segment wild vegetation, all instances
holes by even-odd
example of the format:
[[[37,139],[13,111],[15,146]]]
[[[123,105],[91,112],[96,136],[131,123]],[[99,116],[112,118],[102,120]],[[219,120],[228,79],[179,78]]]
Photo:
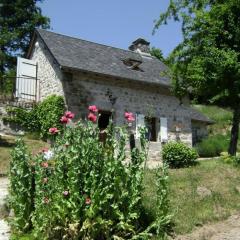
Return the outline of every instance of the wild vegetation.
[[[213,157],[220,156],[221,152],[227,152],[228,150],[229,145],[230,141],[230,136],[232,117],[233,115],[231,110],[224,108],[219,107],[212,105],[193,105],[194,108],[207,116],[215,122],[213,124],[208,126],[208,137],[204,139],[199,143],[195,146],[196,150],[197,150],[200,157]],[[240,146],[240,141],[238,141],[238,149]]]
[[[50,95],[38,104],[34,105],[32,109],[26,109],[18,107],[9,107],[6,109],[8,114],[7,116],[3,117],[3,121],[11,124],[15,124],[23,129],[28,133],[38,135],[45,140],[48,138],[49,134],[48,130],[52,127],[56,127],[60,130],[64,129],[63,128],[59,118],[64,114],[65,106],[64,100],[62,96]]]
[[[49,129],[49,135],[54,143],[52,149],[44,149],[35,156],[28,155],[22,141],[17,141],[17,147],[13,150],[10,173],[11,189],[10,202],[15,214],[12,220],[13,231],[25,233],[32,229],[34,238],[50,239],[149,239],[154,232],[163,239],[170,226],[171,216],[169,209],[167,175],[167,168],[159,168],[156,180],[157,217],[150,222],[145,222],[146,215],[142,203],[144,169],[143,166],[147,156],[145,134],[145,130],[141,129],[140,147],[132,149],[128,156],[125,148],[128,137],[128,125],[122,128],[114,127],[111,122],[106,130],[107,137],[105,142],[99,142],[100,131],[96,126],[98,109],[94,106],[89,106],[88,122],[81,120],[75,123],[70,120],[75,116],[70,112],[66,112],[60,121],[65,125],[63,130],[53,127]],[[133,114],[125,113],[126,122],[134,121]],[[25,193],[23,197],[21,192]]]

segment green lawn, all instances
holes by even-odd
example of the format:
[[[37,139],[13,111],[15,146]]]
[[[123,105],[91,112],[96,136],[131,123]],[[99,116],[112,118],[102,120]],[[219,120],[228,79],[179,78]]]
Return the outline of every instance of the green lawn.
[[[240,194],[237,189],[240,185],[240,168],[236,168],[231,165],[223,163],[219,160],[201,161],[198,165],[190,168],[170,170],[170,198],[172,210],[175,212],[173,231],[177,234],[181,234],[189,232],[196,226],[200,226],[204,224],[221,220],[226,218],[235,212],[240,210]],[[145,187],[144,200],[144,204],[147,210],[154,216],[155,212],[156,190],[153,183],[155,176],[154,170],[146,172],[144,185]],[[212,192],[211,196],[206,197],[202,199],[197,193],[197,187],[205,187]]]
[[[10,157],[10,153],[12,149],[15,145],[15,139],[17,138],[10,136],[6,137],[1,137],[0,140],[0,175],[8,173]],[[30,152],[35,152],[44,147],[47,147],[48,145],[48,144],[42,141],[38,140],[34,140],[24,137],[25,142]]]

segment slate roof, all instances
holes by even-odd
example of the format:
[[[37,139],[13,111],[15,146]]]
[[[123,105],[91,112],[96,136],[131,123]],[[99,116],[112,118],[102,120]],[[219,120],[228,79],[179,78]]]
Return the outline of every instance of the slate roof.
[[[73,69],[87,71],[95,73],[113,76],[126,79],[136,80],[141,82],[157,84],[168,87],[170,86],[170,80],[167,76],[163,76],[167,68],[161,61],[154,57],[145,57],[136,52],[125,50],[96,43],[59,34],[44,30],[39,29],[35,31],[45,43],[52,54],[60,66]],[[143,71],[132,70],[123,63],[123,60],[130,59],[143,62],[138,67]]]

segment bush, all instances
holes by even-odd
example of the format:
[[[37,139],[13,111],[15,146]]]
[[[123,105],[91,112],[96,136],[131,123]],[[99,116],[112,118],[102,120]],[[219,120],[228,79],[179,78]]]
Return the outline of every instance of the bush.
[[[211,136],[202,140],[200,143],[196,144],[196,146],[195,147],[200,157],[212,157],[219,156],[221,152],[223,152],[227,151],[229,143],[229,136],[218,134],[217,135]]]
[[[62,129],[62,125],[60,123],[60,119],[64,112],[65,108],[64,99],[60,96],[53,95],[48,97],[38,104],[37,111],[37,115],[39,120],[41,137],[45,139],[48,137],[48,132],[49,128],[54,127],[56,127],[61,130]]]
[[[162,158],[165,163],[169,164],[169,166],[175,168],[186,167],[194,164],[198,156],[197,152],[193,149],[189,147],[183,143],[179,142],[171,142],[164,145],[162,152]]]
[[[8,116],[2,119],[6,122],[16,124],[20,126],[28,132],[33,133],[37,136],[39,133],[42,138],[46,140],[49,135],[48,130],[52,127],[56,127],[60,130],[62,129],[62,125],[60,123],[60,118],[63,114],[65,109],[64,99],[60,96],[53,95],[48,97],[40,103],[36,105],[31,109],[29,110],[17,107],[11,107],[7,109]]]
[[[95,113],[91,113],[89,116],[90,121],[79,121],[74,124],[66,124],[63,131],[59,132],[58,129],[53,129],[53,136],[55,143],[54,147],[50,150],[45,150],[38,154],[34,159],[35,172],[34,177],[35,181],[34,204],[34,212],[32,213],[33,231],[37,239],[78,239],[93,240],[116,239],[150,239],[150,231],[154,230],[162,237],[165,233],[165,227],[169,224],[167,192],[167,176],[165,167],[163,174],[159,175],[158,182],[159,189],[158,191],[159,215],[157,219],[157,223],[153,222],[148,226],[141,225],[142,208],[142,185],[144,169],[143,166],[147,156],[145,134],[145,130],[141,129],[140,147],[133,149],[130,155],[130,162],[126,163],[127,158],[126,149],[125,149],[129,134],[127,126],[122,128],[114,127],[111,121],[106,131],[107,138],[104,143],[99,141],[99,130],[96,126],[96,118],[93,117]],[[13,181],[15,177],[12,174]]]
[[[236,156],[232,156],[227,153],[229,152],[223,152],[219,155],[221,156],[221,160],[225,163],[229,163],[234,165],[236,166],[240,166],[240,155],[238,152]]]
[[[8,116],[7,117],[3,117],[3,121],[10,123],[12,123],[20,126],[25,130],[29,132],[39,132],[40,130],[40,125],[37,113],[38,112],[38,108],[36,104],[32,109],[25,109],[18,107],[8,107],[6,110],[8,114]]]

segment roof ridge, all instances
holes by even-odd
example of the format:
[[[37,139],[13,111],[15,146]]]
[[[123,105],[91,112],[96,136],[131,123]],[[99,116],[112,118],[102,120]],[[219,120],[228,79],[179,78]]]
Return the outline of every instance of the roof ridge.
[[[36,29],[36,31],[43,31],[54,34],[70,38],[74,39],[79,40],[93,44],[102,45],[100,46],[109,47],[115,49],[117,49],[123,51],[132,53],[137,55],[141,57],[142,57],[140,53],[125,49],[112,46],[100,43],[98,43],[91,41],[80,38],[67,35],[59,33],[58,33],[44,29],[38,29],[40,28]],[[150,56],[153,58],[154,58],[154,56]]]

